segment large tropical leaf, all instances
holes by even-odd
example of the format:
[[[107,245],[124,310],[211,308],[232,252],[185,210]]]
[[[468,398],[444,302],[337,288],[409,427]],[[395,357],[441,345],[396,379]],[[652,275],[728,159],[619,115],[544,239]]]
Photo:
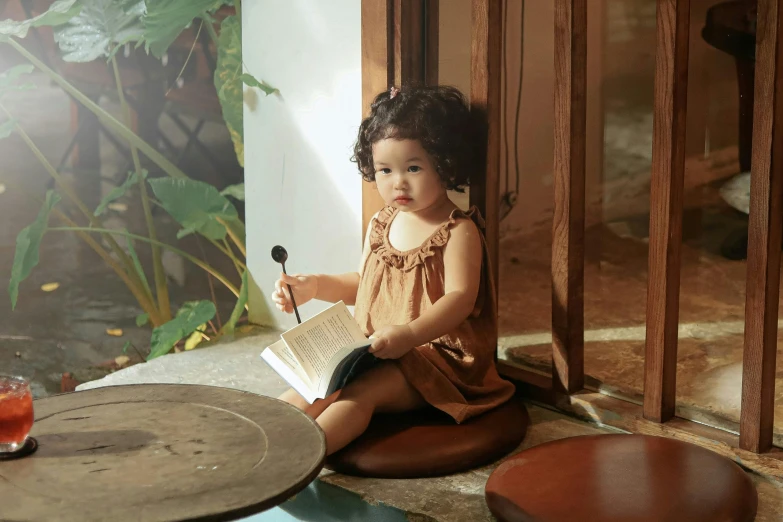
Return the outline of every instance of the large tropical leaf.
[[[146,0],[146,15],[144,19],[144,40],[146,48],[155,56],[161,58],[181,32],[191,24],[194,19],[208,13],[214,12],[229,0]]]
[[[108,205],[125,194],[129,188],[138,182],[138,175],[136,172],[132,172],[128,177],[125,182],[119,186],[112,189],[100,202],[94,213],[97,216],[103,214]],[[146,178],[148,174],[147,170],[142,168],[142,177]]]
[[[233,222],[239,218],[236,209],[228,199],[220,194],[214,186],[203,182],[187,179],[159,178],[149,181],[150,186],[163,207],[184,228],[178,234],[178,238],[197,231],[209,239],[223,239],[227,232],[225,226],[218,221]]]
[[[237,158],[240,165],[244,167],[243,98],[243,84],[259,88],[268,95],[278,90],[258,80],[248,73],[243,73],[242,50],[242,37],[241,22],[238,17],[232,15],[224,19],[221,25],[218,43],[218,54],[214,81],[222,109],[222,113],[234,145]]]
[[[53,208],[62,199],[55,191],[47,191],[46,199],[35,221],[30,225],[24,228],[17,236],[16,247],[9,285],[9,293],[13,310],[17,303],[19,284],[28,277],[32,270],[39,263],[39,249],[41,241],[47,227],[49,216]]]
[[[11,135],[11,134],[15,128],[17,123],[17,119],[11,119],[0,124],[0,139],[3,139]]]
[[[141,40],[143,32],[142,19],[145,8],[144,0],[80,0],[82,8],[80,13],[55,30],[55,39],[62,51],[64,60],[72,62],[89,62],[101,57],[108,57],[115,45]]]
[[[229,16],[224,19],[221,25],[217,51],[218,53],[214,81],[221,107],[223,116],[235,148],[235,152],[240,165],[244,167],[243,124],[243,83],[241,79],[242,70],[241,23],[237,16]]]
[[[257,79],[248,73],[244,73],[240,76],[240,80],[246,85],[251,87],[255,87],[260,89],[268,95],[273,93],[278,92],[278,90]]]
[[[57,0],[51,4],[47,11],[33,18],[22,21],[6,20],[0,21],[0,41],[12,36],[20,38],[25,38],[28,32],[31,27],[50,26],[55,26],[63,24],[67,22],[74,16],[78,14],[82,7],[81,3],[76,0]]]
[[[223,189],[220,193],[221,195],[228,196],[232,197],[238,200],[244,201],[245,197],[245,187],[244,183],[237,184],[231,185]]]
[[[178,312],[175,318],[153,330],[151,340],[151,351],[147,359],[148,360],[164,355],[169,352],[178,341],[191,335],[201,325],[211,320],[216,314],[215,305],[210,301],[200,301],[196,302],[185,302]]]
[[[32,84],[18,84],[17,80],[23,75],[31,73],[35,68],[29,64],[21,64],[11,67],[0,75],[0,97],[6,92],[14,90],[25,90],[32,89],[36,86]]]

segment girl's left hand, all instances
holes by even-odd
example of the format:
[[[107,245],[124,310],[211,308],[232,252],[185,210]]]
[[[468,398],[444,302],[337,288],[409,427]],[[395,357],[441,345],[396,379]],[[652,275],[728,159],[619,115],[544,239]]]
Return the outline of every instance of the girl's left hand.
[[[372,335],[373,342],[369,350],[376,357],[382,359],[396,359],[401,357],[415,347],[412,330],[406,325],[391,325],[378,330]]]

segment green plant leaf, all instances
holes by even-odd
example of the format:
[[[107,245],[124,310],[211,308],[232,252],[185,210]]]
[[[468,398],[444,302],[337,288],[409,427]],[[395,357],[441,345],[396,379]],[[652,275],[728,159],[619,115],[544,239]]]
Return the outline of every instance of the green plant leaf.
[[[50,26],[55,26],[63,24],[67,22],[79,13],[82,7],[81,2],[77,3],[77,0],[57,0],[52,3],[47,11],[33,18],[22,21],[6,20],[0,21],[0,41],[1,41],[11,36],[21,38],[25,38],[28,32],[31,27]]]
[[[138,315],[135,320],[136,325],[139,327],[143,326],[149,322],[149,316],[146,312],[142,314]]]
[[[18,78],[25,74],[31,74],[34,70],[34,66],[30,64],[19,64],[8,69],[1,74],[0,75],[0,88],[10,87]]]
[[[45,73],[56,83],[79,102],[88,110],[97,116],[102,123],[135,146],[168,175],[177,178],[187,178],[186,174],[169,160],[155,148],[148,144],[135,133],[112,115],[93,101],[78,89],[72,85],[14,40],[10,40],[9,44],[39,69]]]
[[[278,89],[272,87],[263,82],[260,81],[251,75],[247,73],[243,73],[240,77],[240,79],[244,84],[249,86],[258,88],[265,92],[268,95],[278,92]]]
[[[146,49],[159,58],[163,56],[182,31],[190,25],[194,19],[201,16],[205,13],[213,12],[224,4],[229,2],[222,0],[146,0],[146,15],[144,19],[144,40]]]
[[[206,325],[200,325],[199,328],[190,335],[184,344],[185,351],[192,350],[200,344],[204,338],[202,335],[202,331],[204,330]]]
[[[1,74],[0,75],[0,96],[9,91],[18,90],[28,90],[36,87],[32,84],[16,84],[17,80],[23,75],[31,73],[35,68],[29,64],[21,64],[10,68]]]
[[[217,60],[214,81],[219,100],[222,108],[222,113],[234,145],[239,164],[244,167],[243,124],[243,84],[241,79],[242,71],[241,24],[237,16],[229,16],[224,19],[221,25],[217,49]]]
[[[54,36],[63,54],[63,60],[70,62],[89,62],[101,57],[108,57],[117,44],[141,40],[143,33],[142,19],[145,7],[144,0],[81,0],[82,9],[77,15],[55,30]]]
[[[18,120],[14,119],[11,119],[1,124],[0,125],[0,139],[3,139],[11,135],[17,124]]]
[[[135,172],[131,172],[125,181],[119,186],[112,189],[101,201],[94,213],[97,217],[103,214],[109,204],[123,196],[129,188],[138,182],[138,174]],[[142,169],[142,177],[146,179],[148,173],[146,169]]]
[[[229,234],[241,252],[246,253],[245,236],[246,238],[244,223],[238,218],[226,220],[225,223],[229,230]]]
[[[236,324],[243,312],[247,303],[248,297],[248,273],[246,269],[242,275],[242,282],[240,290],[240,295],[228,321],[223,325],[222,332],[226,334],[233,334]]]
[[[152,294],[146,275],[142,266],[139,259],[133,243],[133,239],[127,238],[126,242],[129,254],[133,262],[134,267],[142,283],[147,294],[151,296]]]
[[[187,302],[179,309],[175,318],[153,330],[151,340],[151,351],[147,359],[148,360],[167,354],[178,341],[191,335],[201,325],[212,319],[216,313],[215,305],[210,301]]]
[[[239,218],[236,209],[228,199],[220,194],[214,186],[203,182],[187,179],[159,178],[148,181],[155,195],[165,209],[183,228],[177,235],[178,239],[190,233],[197,232],[210,239],[216,240],[225,238],[227,232],[225,226],[217,220],[220,219],[230,223]]]
[[[228,196],[232,197],[238,200],[244,201],[245,197],[245,187],[244,183],[237,184],[231,185],[223,189],[220,193],[221,195]]]
[[[32,270],[39,263],[39,249],[42,238],[46,230],[50,213],[61,198],[56,192],[49,190],[46,195],[46,199],[35,221],[23,229],[17,236],[16,247],[9,285],[9,292],[13,311],[17,302],[19,286],[22,281],[28,277]]]

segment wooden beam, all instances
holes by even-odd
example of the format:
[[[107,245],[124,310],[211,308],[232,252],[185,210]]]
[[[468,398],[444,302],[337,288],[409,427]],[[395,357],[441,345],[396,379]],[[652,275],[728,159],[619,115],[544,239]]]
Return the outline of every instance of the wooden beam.
[[[400,87],[424,83],[429,80],[428,75],[437,79],[437,24],[438,0],[362,0],[361,8],[362,24],[362,102],[365,109],[365,116],[369,114],[370,103],[376,95],[394,85]],[[362,218],[363,224],[362,241],[371,217],[385,205],[374,184],[363,182],[362,193]],[[434,50],[427,47],[428,43],[435,45]],[[434,21],[430,20],[429,16],[434,16]]]
[[[425,80],[425,22],[424,18],[425,6],[425,0],[394,0],[393,14],[394,28],[394,84],[399,87],[407,85],[423,84]]]
[[[675,400],[682,223],[688,65],[689,1],[657,0],[657,33],[654,99],[653,142],[650,205],[649,257],[644,398],[644,417],[650,420],[665,422],[674,415]]]
[[[667,437],[685,441],[708,449],[728,458],[757,473],[783,479],[783,450],[775,447],[762,455],[741,449],[740,437],[729,432],[692,421],[675,417],[667,423],[660,423],[644,419],[642,407],[636,404],[593,391],[584,391],[571,395],[557,394],[552,391],[549,378],[500,360],[498,368],[500,375],[514,382],[518,389],[527,400],[550,406],[556,410],[605,427],[610,427],[633,433]]]
[[[496,363],[499,374],[506,379],[512,381],[515,385],[517,392],[526,399],[538,402],[542,404],[553,405],[557,402],[555,393],[552,388],[552,378],[548,375],[544,375],[501,360]]]
[[[554,112],[554,197],[552,252],[552,321],[553,343],[553,387],[558,392],[573,393],[583,388],[584,379],[583,363],[584,343],[584,262],[586,119],[587,57],[587,13],[586,0],[555,0],[554,66],[555,70]]]
[[[425,65],[424,80],[427,85],[438,85],[439,43],[439,6],[440,0],[424,0],[424,33]]]
[[[485,234],[489,252],[491,269],[493,275],[495,288],[498,288],[499,196],[499,179],[501,135],[501,67],[502,39],[502,0],[472,0],[471,59],[471,82],[470,105],[478,125],[482,128],[486,148],[482,148],[485,168],[483,175],[472,181],[469,190],[470,204],[476,206],[485,218],[486,224]]]
[[[369,115],[371,102],[377,94],[387,89],[393,84],[394,78],[392,5],[394,0],[361,0],[361,45],[362,105],[364,109],[363,118]],[[383,201],[380,197],[374,184],[361,181],[362,185],[362,237],[358,238],[363,242],[370,219],[383,205]]]
[[[740,429],[740,447],[755,452],[765,452],[771,447],[773,427],[780,271],[783,183],[783,126],[783,53],[781,47],[781,19],[782,0],[758,0],[758,9],[751,177],[745,324],[745,332]]]

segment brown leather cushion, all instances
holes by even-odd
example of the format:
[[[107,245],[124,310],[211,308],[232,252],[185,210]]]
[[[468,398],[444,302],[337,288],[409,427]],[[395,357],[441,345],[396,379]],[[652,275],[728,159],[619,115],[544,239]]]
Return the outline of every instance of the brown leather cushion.
[[[365,433],[345,448],[327,458],[325,467],[344,474],[385,478],[411,478],[443,475],[473,468],[496,460],[514,449],[522,442],[529,423],[529,416],[521,400],[514,398],[498,408],[458,425],[450,417],[433,408],[404,414],[376,415]]]
[[[684,442],[660,437],[615,434],[567,438],[543,444],[521,452],[502,463],[491,475],[486,486],[486,499],[491,512],[501,521],[550,522],[595,520],[605,522],[635,522],[658,521],[676,522],[753,521],[757,506],[757,494],[750,479],[734,462],[706,449]]]

